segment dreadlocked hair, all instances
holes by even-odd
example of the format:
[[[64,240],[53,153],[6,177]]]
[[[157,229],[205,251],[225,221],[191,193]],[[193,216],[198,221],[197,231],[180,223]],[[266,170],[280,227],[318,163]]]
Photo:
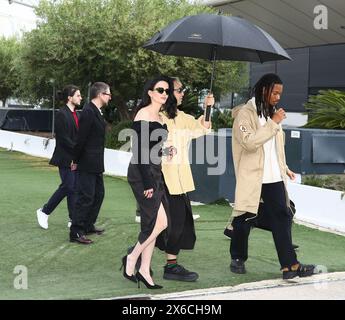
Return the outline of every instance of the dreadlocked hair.
[[[269,101],[271,94],[275,84],[283,84],[281,80],[278,75],[271,73],[263,75],[253,88],[253,93],[255,97],[255,101],[257,108],[257,113],[259,117],[265,117],[266,121],[270,117],[272,117],[274,113],[274,108],[270,107]]]

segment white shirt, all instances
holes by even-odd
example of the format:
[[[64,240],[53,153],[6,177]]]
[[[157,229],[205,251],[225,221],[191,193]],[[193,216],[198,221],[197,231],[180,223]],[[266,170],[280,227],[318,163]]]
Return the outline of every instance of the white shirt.
[[[280,168],[279,166],[276,147],[276,137],[274,136],[263,145],[264,149],[264,170],[263,179],[262,183],[265,184],[278,182],[283,180],[281,176]],[[265,117],[259,117],[259,121],[262,127],[267,123]],[[250,99],[252,103],[256,109],[255,98]]]

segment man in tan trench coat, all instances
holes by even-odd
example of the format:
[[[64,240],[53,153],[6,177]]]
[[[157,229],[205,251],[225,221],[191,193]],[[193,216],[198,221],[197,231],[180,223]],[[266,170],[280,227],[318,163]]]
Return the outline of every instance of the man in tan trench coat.
[[[235,273],[246,273],[245,262],[248,257],[248,241],[250,230],[254,221],[258,222],[262,218],[269,222],[284,279],[290,279],[298,276],[303,277],[313,275],[314,266],[300,264],[292,245],[291,232],[291,226],[292,220],[289,207],[290,202],[286,188],[286,175],[294,179],[294,174],[286,165],[284,146],[284,133],[280,124],[286,116],[283,108],[276,108],[283,90],[282,80],[276,74],[266,74],[258,81],[253,90],[256,95],[245,104],[234,108],[232,115],[234,119],[232,135],[232,148],[236,180],[235,203],[233,214],[233,234],[230,249],[231,261],[230,270]],[[263,201],[264,210],[258,214],[260,200]]]

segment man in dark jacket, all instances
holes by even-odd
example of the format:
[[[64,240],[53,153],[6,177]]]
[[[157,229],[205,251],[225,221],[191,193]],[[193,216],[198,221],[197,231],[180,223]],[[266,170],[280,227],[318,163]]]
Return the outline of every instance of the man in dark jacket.
[[[72,225],[70,229],[70,241],[85,244],[91,244],[93,241],[84,237],[89,234],[102,234],[105,230],[97,229],[95,225],[104,197],[104,185],[103,181],[104,161],[105,123],[101,111],[102,107],[107,105],[111,98],[110,88],[108,84],[101,82],[95,82],[90,89],[90,94],[91,102],[85,105],[81,113],[79,124],[79,130],[77,138],[77,142],[74,149],[74,163],[77,167],[77,197],[75,209],[72,218]]]
[[[48,229],[48,220],[49,216],[63,199],[67,196],[67,202],[70,221],[71,219],[74,208],[76,196],[75,187],[76,175],[75,171],[71,169],[71,164],[73,157],[73,150],[76,140],[78,128],[78,118],[75,108],[80,105],[82,99],[79,88],[73,85],[67,85],[63,90],[62,97],[66,105],[60,109],[56,116],[55,133],[56,146],[52,157],[50,161],[50,164],[58,167],[61,180],[61,183],[58,188],[44,206],[36,211],[39,225],[44,229]]]

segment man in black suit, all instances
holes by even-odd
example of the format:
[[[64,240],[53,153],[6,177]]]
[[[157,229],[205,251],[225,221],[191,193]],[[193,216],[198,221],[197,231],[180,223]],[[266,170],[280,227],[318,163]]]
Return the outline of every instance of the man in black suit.
[[[78,126],[78,118],[75,108],[80,105],[82,99],[79,88],[73,85],[67,85],[63,90],[62,97],[66,105],[60,109],[56,116],[55,131],[56,146],[52,157],[50,161],[50,164],[58,167],[61,180],[61,183],[58,188],[44,206],[36,211],[39,225],[44,229],[48,229],[48,220],[49,216],[63,199],[67,196],[67,202],[70,220],[71,220],[76,198],[76,188],[75,190],[76,172],[71,168],[71,164],[73,157],[73,151],[76,141]]]
[[[90,89],[90,94],[91,102],[85,105],[81,113],[79,124],[79,130],[76,145],[74,149],[74,162],[77,166],[77,199],[75,208],[72,219],[72,225],[70,229],[70,241],[88,245],[94,241],[86,238],[87,234],[100,234],[104,232],[104,229],[97,229],[95,225],[104,197],[104,185],[103,181],[104,163],[105,123],[102,115],[101,108],[107,105],[111,98],[110,88],[108,84],[101,82],[95,82]]]

